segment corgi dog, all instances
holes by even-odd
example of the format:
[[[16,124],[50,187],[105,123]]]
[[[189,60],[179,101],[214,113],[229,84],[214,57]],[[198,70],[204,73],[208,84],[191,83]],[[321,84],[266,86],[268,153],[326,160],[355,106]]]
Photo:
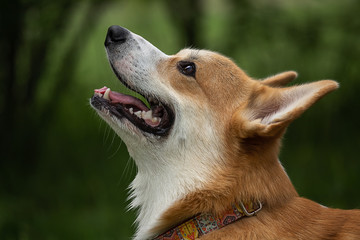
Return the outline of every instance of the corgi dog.
[[[205,50],[185,49],[174,55],[166,55],[143,38],[119,26],[111,26],[106,34],[105,47],[111,68],[120,81],[128,88],[140,94],[147,100],[147,104],[137,98],[119,93],[104,87],[96,90],[89,103],[97,112],[125,142],[130,155],[135,161],[138,171],[130,187],[131,208],[139,210],[136,221],[137,227],[134,239],[217,239],[221,240],[256,239],[360,239],[360,210],[331,209],[299,196],[281,164],[278,157],[282,137],[288,125],[324,95],[338,88],[338,82],[325,80],[289,87],[284,86],[297,77],[296,72],[286,72],[261,80],[254,80],[228,58],[217,53]]]

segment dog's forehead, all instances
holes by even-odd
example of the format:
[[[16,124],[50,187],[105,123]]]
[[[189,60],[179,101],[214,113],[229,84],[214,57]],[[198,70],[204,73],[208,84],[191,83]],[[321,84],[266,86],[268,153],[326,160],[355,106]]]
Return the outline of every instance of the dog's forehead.
[[[209,59],[219,54],[217,54],[214,52],[206,50],[192,49],[187,48],[179,51],[175,56],[179,57],[183,59],[194,60],[202,60]]]

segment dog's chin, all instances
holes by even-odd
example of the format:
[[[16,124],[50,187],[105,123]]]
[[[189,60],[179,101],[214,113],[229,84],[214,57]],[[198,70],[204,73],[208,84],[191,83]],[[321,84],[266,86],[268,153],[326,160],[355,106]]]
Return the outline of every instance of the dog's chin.
[[[157,138],[164,137],[168,135],[174,123],[175,115],[173,110],[167,105],[160,101],[153,98],[147,98],[150,106],[149,107],[139,99],[131,96],[112,91],[108,88],[105,87],[101,89],[96,89],[94,94],[90,101],[91,106],[98,111],[99,115],[105,119],[111,126],[121,129],[121,131],[128,131],[137,134],[139,133],[147,137],[152,136]],[[117,129],[113,129],[118,133]],[[146,97],[143,93],[145,99]]]

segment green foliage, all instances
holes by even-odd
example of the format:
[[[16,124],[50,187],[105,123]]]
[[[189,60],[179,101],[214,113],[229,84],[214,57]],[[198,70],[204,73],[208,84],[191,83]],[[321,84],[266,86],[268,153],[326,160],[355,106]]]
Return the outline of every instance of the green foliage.
[[[299,78],[294,84],[328,78],[338,80],[342,87],[315,105],[300,119],[293,123],[285,137],[284,148],[280,158],[300,194],[332,207],[352,208],[360,206],[359,176],[360,164],[357,150],[360,145],[358,134],[359,101],[356,94],[359,89],[360,21],[358,15],[360,4],[357,0],[334,1],[257,0],[195,1],[140,0],[128,1],[48,1],[14,0],[4,4],[0,11],[1,36],[0,89],[1,152],[0,165],[0,239],[129,239],[133,232],[134,211],[126,212],[127,187],[135,174],[135,167],[121,141],[99,118],[89,106],[88,101],[94,90],[104,85],[120,91],[129,93],[117,80],[108,65],[103,45],[107,29],[110,25],[119,24],[143,36],[166,53],[172,54],[187,46],[214,50],[229,56],[254,78],[262,78],[286,70],[298,70]]]

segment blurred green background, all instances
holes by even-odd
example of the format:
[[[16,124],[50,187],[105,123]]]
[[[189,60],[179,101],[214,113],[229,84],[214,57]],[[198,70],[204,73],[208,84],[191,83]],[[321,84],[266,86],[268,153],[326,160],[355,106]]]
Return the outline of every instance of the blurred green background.
[[[149,1],[51,0],[7,0],[1,4],[0,15],[1,35],[0,54],[0,123],[1,127],[0,188],[0,240],[55,239],[129,239],[135,229],[132,224],[135,215],[133,211],[127,212],[127,187],[135,173],[136,169],[120,139],[99,118],[90,107],[88,101],[94,89],[105,85],[118,90],[123,89],[108,65],[103,45],[108,26],[117,24],[143,36],[167,54],[173,54],[185,46],[215,50],[229,56],[251,76],[261,78],[286,70],[295,70],[300,74],[295,83],[326,79],[334,79],[340,82],[341,88],[323,99],[292,124],[287,133],[280,158],[300,195],[310,198],[327,206],[343,208],[360,208],[360,141],[359,132],[360,51],[360,0],[305,0],[301,1],[293,0],[219,0]]]

